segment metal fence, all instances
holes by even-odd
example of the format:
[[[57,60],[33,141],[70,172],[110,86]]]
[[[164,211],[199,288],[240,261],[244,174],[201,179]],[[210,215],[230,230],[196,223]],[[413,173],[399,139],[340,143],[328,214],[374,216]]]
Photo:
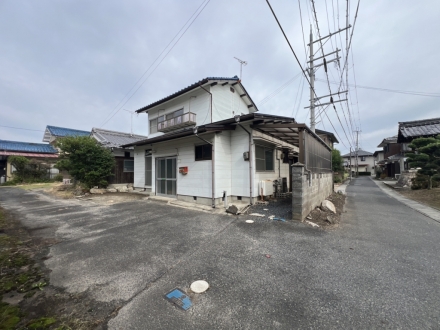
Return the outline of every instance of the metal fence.
[[[327,173],[332,171],[332,164],[331,157],[332,155],[331,150],[322,143],[314,136],[305,130],[304,132],[305,152],[305,164],[307,168],[314,173]]]

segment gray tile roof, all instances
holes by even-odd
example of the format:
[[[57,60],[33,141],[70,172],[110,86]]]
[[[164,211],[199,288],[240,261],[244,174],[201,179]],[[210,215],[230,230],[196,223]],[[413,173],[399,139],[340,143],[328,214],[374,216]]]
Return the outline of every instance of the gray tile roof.
[[[382,142],[377,146],[378,148],[386,146],[386,145],[391,143],[395,143],[399,142],[396,140],[398,140],[398,136],[396,135],[397,136],[388,137],[382,140]]]
[[[52,145],[48,144],[37,143],[23,142],[12,141],[4,140],[0,140],[0,150],[9,151],[27,152],[32,153],[57,153],[57,151]]]
[[[136,142],[147,138],[147,136],[138,135],[134,134],[120,132],[108,130],[97,128],[92,128],[92,136],[96,138],[98,142],[99,142],[104,146],[109,148],[113,147],[114,148],[118,148],[124,145]]]
[[[254,109],[258,111],[255,104],[252,100],[242,84],[240,80],[237,76],[232,77],[209,77],[205,78],[186,87],[168,96],[150,104],[135,111],[138,113],[142,112],[154,107],[163,103],[171,100],[196,88],[198,88],[202,85],[206,84],[210,81],[232,81],[235,83],[239,83],[242,88],[252,104],[256,108]]]
[[[404,139],[420,137],[427,136],[434,136],[440,134],[440,118],[431,118],[433,119],[417,120],[418,121],[399,122],[399,130],[398,128],[399,136],[399,140],[404,140]]]
[[[373,153],[360,149],[358,149],[357,154],[359,156],[373,156]],[[341,156],[347,158],[351,156],[351,157],[355,157],[356,156],[356,152],[354,151],[350,152],[352,153],[348,153],[344,155]]]

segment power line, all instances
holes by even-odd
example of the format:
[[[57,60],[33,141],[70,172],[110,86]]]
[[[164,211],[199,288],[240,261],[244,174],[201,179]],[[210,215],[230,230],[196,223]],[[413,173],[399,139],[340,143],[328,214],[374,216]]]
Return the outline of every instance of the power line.
[[[31,131],[46,132],[42,130],[38,130],[32,129],[22,128],[7,126],[0,125],[0,127],[8,128],[13,129],[26,130]]]
[[[138,83],[157,61],[176,38],[181,32],[190,21],[190,23],[183,32],[177,40],[154,68],[139,86],[132,94],[111,117],[104,122],[100,127],[102,127],[118,113],[124,106],[136,93],[143,85],[146,81],[163,61],[166,57],[177,44],[186,32],[202,12],[210,1],[211,0],[204,0],[200,6],[196,10],[182,27],[179,31],[162,51],[138,80],[124,97],[112,111],[112,114],[118,106],[128,95]]]
[[[312,7],[314,16],[316,23],[316,27],[318,34],[318,38],[321,46],[320,48],[324,62],[325,64],[325,61],[323,45],[321,38],[319,26],[315,4],[314,0],[311,0]],[[335,106],[333,105],[338,120],[351,147],[351,145],[350,138],[349,138],[341,121],[338,113]],[[332,93],[329,81],[328,72],[327,68],[325,71],[329,93],[329,94],[332,101]],[[343,113],[347,124],[347,128],[350,129],[345,114],[344,110]],[[331,35],[329,39],[331,40]],[[352,138],[353,140],[353,135]]]
[[[303,74],[315,96],[318,97],[315,90],[312,86],[295,52],[281,25],[275,13],[270,4],[269,0],[266,0],[267,3],[279,27],[285,38],[285,39],[289,46],[297,62],[300,67]],[[341,141],[346,148],[347,148],[343,141],[339,136],[337,132],[332,123],[328,117],[327,113],[326,115],[330,123]]]
[[[434,97],[440,97],[440,93],[424,92],[410,91],[402,90],[398,90],[383,88],[367,86],[349,84],[348,86],[353,87],[355,87],[365,89],[387,92],[397,93],[411,95],[419,96]],[[316,81],[326,82],[326,80],[320,79],[316,79]],[[331,81],[329,82],[332,84],[339,84],[339,82]]]
[[[287,82],[279,87],[275,90],[269,94],[264,98],[258,102],[256,103],[259,104],[261,106],[266,103],[286,88],[296,80],[296,78],[298,78],[301,73],[299,73]]]

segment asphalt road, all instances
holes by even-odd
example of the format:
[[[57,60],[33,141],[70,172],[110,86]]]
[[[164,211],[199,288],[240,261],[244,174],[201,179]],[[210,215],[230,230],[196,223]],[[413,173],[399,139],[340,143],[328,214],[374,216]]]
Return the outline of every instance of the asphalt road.
[[[64,287],[71,292],[87,291],[98,301],[116,301],[123,306],[116,317],[109,322],[109,329],[295,329],[299,328],[334,329],[373,329],[380,328],[403,329],[440,329],[440,224],[402,204],[381,191],[369,177],[353,180],[347,189],[348,198],[341,226],[335,230],[326,231],[291,222],[273,222],[245,223],[246,218],[208,214],[149,201],[138,201],[107,206],[94,204],[90,201],[55,201],[47,197],[13,188],[0,188],[0,204],[18,214],[35,235],[48,236],[55,235],[61,242],[52,247],[46,264],[51,270],[51,284]],[[175,288],[188,289],[191,282],[199,279],[207,280],[211,287],[207,292],[193,297],[193,305],[186,313],[164,299],[164,295]]]

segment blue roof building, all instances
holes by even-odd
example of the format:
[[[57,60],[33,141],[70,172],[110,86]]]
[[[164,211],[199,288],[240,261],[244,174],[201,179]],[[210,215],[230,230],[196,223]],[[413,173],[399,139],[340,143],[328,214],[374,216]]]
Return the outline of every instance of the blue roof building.
[[[49,144],[37,143],[23,142],[3,140],[0,140],[0,152],[9,152],[11,151],[27,153],[41,153],[56,154],[57,150]]]
[[[52,126],[48,125],[46,128],[43,139],[43,142],[49,142],[49,143],[53,142],[56,138],[60,137],[73,136],[90,136],[91,132],[90,131],[86,131],[80,130],[61,127]]]

